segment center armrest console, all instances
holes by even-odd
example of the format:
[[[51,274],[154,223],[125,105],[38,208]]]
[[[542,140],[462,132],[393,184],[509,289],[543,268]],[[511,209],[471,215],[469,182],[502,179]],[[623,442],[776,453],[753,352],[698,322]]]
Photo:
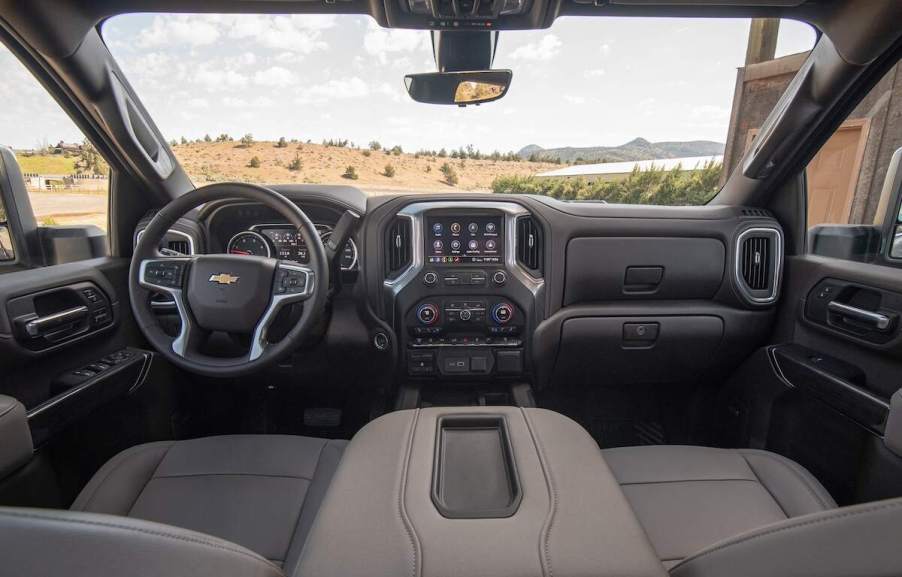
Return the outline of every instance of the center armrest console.
[[[427,408],[395,412],[371,422],[355,436],[346,450],[307,540],[298,574],[307,577],[372,577],[469,576],[518,577],[526,575],[663,577],[666,573],[594,440],[579,425],[564,416],[547,410],[506,407]]]

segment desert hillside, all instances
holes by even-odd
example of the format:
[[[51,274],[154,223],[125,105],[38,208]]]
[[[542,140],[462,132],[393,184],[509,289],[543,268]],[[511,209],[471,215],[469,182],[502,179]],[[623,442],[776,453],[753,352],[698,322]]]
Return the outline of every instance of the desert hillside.
[[[370,193],[377,194],[381,191],[415,191],[488,190],[496,176],[511,175],[525,176],[560,167],[550,163],[493,159],[451,158],[450,151],[446,157],[393,151],[364,149],[310,143],[286,142],[281,147],[278,142],[262,141],[245,145],[238,141],[221,142],[191,142],[173,146],[173,151],[196,185],[231,180],[264,183],[292,183],[345,184],[359,187]],[[455,186],[449,185],[441,168],[447,162],[456,174],[458,182]],[[350,165],[359,178],[353,179],[343,177]]]

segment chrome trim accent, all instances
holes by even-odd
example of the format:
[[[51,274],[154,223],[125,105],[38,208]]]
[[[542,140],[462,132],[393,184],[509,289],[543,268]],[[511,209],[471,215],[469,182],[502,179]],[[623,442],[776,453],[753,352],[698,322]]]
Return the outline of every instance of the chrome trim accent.
[[[30,320],[25,325],[25,330],[29,337],[33,338],[42,335],[41,330],[45,325],[52,324],[56,327],[66,323],[84,319],[88,314],[89,310],[87,306],[82,305]],[[59,325],[54,324],[59,322]]]
[[[172,297],[172,301],[167,301],[166,304],[174,304],[180,319],[180,332],[172,343],[173,352],[184,358],[188,341],[193,325],[185,303],[184,303],[182,290],[159,285],[145,281],[145,272],[147,264],[153,262],[171,262],[176,261],[189,262],[193,259],[186,257],[173,257],[160,259],[146,259],[141,261],[139,272],[139,284],[146,289],[159,293],[166,294]]]
[[[300,293],[284,294],[273,294],[271,303],[262,316],[255,328],[251,341],[251,348],[248,354],[248,361],[256,360],[264,354],[268,345],[266,338],[266,333],[271,323],[284,305],[305,300],[311,297],[315,289],[315,273],[311,268],[291,262],[279,261],[278,268],[291,270],[305,274],[304,291]]]
[[[886,315],[841,303],[834,300],[828,303],[827,307],[828,311],[860,321],[871,324],[879,331],[886,331],[891,325],[892,319]]]
[[[734,281],[742,296],[751,304],[763,305],[774,303],[778,299],[782,278],[783,256],[783,237],[782,232],[779,228],[764,226],[755,226],[743,230],[736,238],[734,250]],[[741,252],[744,239],[754,233],[765,234],[774,239],[773,280],[767,296],[761,297],[755,297],[742,276],[741,267]]]
[[[396,216],[405,217],[411,220],[412,257],[410,266],[400,275],[394,279],[384,279],[384,286],[394,297],[412,281],[417,278],[425,265],[424,248],[425,212],[437,209],[455,209],[463,213],[473,210],[497,210],[503,212],[504,218],[505,234],[504,265],[508,273],[512,274],[536,296],[544,284],[544,279],[538,279],[529,274],[516,260],[516,218],[523,216],[529,216],[533,213],[517,203],[502,201],[482,201],[476,200],[464,203],[457,201],[426,201],[413,203],[403,208]],[[484,267],[487,265],[472,265],[478,267]]]
[[[270,245],[270,241],[261,234],[253,230],[246,230],[240,231],[230,238],[226,245],[226,253],[231,255],[231,246],[234,240],[240,236],[245,235],[250,235],[256,237],[262,241],[267,251],[266,258],[272,258],[272,249]]]

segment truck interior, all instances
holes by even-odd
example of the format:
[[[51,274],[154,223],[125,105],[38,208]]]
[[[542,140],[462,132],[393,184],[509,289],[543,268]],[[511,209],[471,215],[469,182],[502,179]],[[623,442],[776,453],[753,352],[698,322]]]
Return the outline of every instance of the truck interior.
[[[54,188],[11,146],[0,146],[0,576],[265,577],[579,577],[886,577],[902,575],[902,25],[902,1],[886,0],[0,0],[0,46],[72,122],[104,165],[103,221],[99,225],[56,223],[42,216],[38,187]],[[278,105],[250,96],[251,84],[292,99],[283,116],[327,124],[346,114],[366,133],[405,107],[454,120],[407,122],[410,138],[441,139],[444,131],[542,130],[557,123],[576,134],[590,130],[592,115],[633,115],[605,103],[619,83],[598,84],[597,101],[564,97],[519,115],[501,113],[533,92],[563,88],[538,72],[578,26],[600,47],[581,61],[573,80],[605,77],[596,64],[608,50],[595,25],[634,26],[653,59],[666,57],[645,25],[676,29],[683,22],[795,23],[812,36],[806,52],[728,70],[726,89],[733,101],[719,122],[732,126],[719,183],[699,202],[626,202],[510,190],[452,189],[460,171],[509,161],[438,153],[329,143],[329,149],[364,161],[384,155],[386,183],[411,162],[435,163],[418,172],[445,179],[440,190],[363,190],[353,166],[340,166],[344,184],[221,177],[185,152],[207,145],[247,156],[254,138],[177,142],[170,127],[213,109],[222,121],[262,118]],[[345,37],[382,39],[354,46],[390,71],[397,97],[339,78],[366,77],[368,60],[335,52],[321,40],[325,28]],[[190,60],[203,51],[253,56],[253,42],[271,48],[275,65],[244,77],[218,61],[202,71]],[[308,175],[310,142],[302,137],[265,146],[290,151],[278,174]],[[855,167],[851,188],[824,168],[842,130],[862,136],[838,164]],[[691,87],[693,63],[687,61],[683,88],[643,76],[659,103]],[[0,106],[9,110],[36,97],[5,77]],[[0,135],[10,128],[42,118],[0,112]],[[185,73],[204,74],[207,93],[180,86]],[[289,36],[282,24],[307,17],[306,35]],[[328,91],[313,90],[311,77],[319,71],[332,80]],[[405,59],[399,47],[409,40],[424,51]],[[705,111],[679,105],[674,115],[696,118]],[[525,33],[542,40],[510,49]],[[255,155],[239,169],[253,172],[262,162]],[[580,158],[565,169],[590,172]],[[158,56],[180,41],[186,50]]]

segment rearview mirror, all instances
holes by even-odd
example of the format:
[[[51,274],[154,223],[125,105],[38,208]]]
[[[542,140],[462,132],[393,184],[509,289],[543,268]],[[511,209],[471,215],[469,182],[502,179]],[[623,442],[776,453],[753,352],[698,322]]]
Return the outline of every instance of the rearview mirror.
[[[482,71],[447,72],[405,75],[405,85],[411,98],[418,102],[433,104],[440,104],[464,106],[489,102],[502,98],[506,93],[512,78],[512,70],[486,70]]]

